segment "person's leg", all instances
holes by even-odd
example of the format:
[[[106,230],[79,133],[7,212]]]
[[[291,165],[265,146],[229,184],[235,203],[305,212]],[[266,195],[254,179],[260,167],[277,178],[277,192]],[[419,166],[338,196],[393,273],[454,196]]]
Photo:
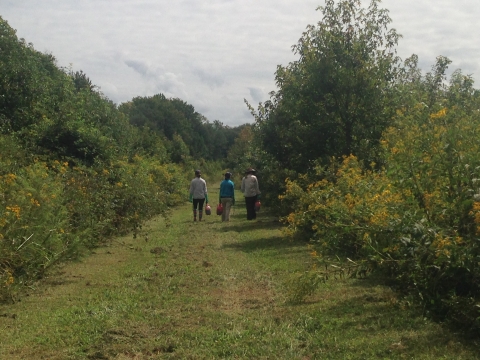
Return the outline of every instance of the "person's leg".
[[[252,197],[251,209],[252,213],[252,220],[256,219],[256,213],[255,204],[257,200],[257,195],[253,196],[255,197]]]
[[[230,221],[230,212],[232,205],[233,199],[231,198],[223,198],[222,201],[224,209],[224,211],[222,215],[222,221]],[[224,214],[224,218],[223,216]]]
[[[244,197],[245,201],[245,203],[247,214],[247,220],[249,220],[249,206],[248,197]]]
[[[247,220],[251,220],[251,212],[249,199],[251,198],[248,197],[243,198],[245,199],[245,203],[247,215]]]
[[[194,221],[197,221],[197,208],[199,200],[197,199],[193,199],[193,209]]]
[[[203,207],[205,199],[201,199],[197,200],[199,201],[199,211],[198,209],[199,217],[199,221],[202,221],[203,211]]]
[[[221,198],[221,202],[223,209],[221,216],[221,220],[222,222],[226,220],[226,200],[228,199],[224,198]]]
[[[245,197],[246,206],[247,212],[247,220],[251,220],[255,219],[256,216],[254,207],[255,201],[255,197]]]

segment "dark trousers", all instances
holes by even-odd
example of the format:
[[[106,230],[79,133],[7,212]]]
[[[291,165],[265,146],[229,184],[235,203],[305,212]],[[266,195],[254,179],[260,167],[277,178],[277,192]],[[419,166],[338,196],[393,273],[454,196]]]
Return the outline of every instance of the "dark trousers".
[[[247,213],[247,220],[252,220],[256,219],[255,202],[257,201],[257,197],[256,195],[252,197],[245,197],[245,201]]]
[[[201,199],[193,199],[193,209],[196,210],[198,206],[198,210],[201,211],[203,210],[203,206],[205,201],[205,198]]]
[[[205,198],[201,199],[193,199],[193,209],[194,221],[196,221],[197,217],[197,206],[198,208],[198,213],[200,222],[201,221],[203,217],[203,207],[205,200]]]

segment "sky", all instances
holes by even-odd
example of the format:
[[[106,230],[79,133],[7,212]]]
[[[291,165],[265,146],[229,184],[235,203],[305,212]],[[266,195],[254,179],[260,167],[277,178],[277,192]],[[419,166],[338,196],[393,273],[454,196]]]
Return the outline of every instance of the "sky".
[[[268,99],[270,91],[276,91],[275,74],[278,65],[286,66],[297,58],[292,49],[308,25],[316,25],[321,19],[321,13],[315,9],[326,4],[323,0],[69,0],[0,0],[0,16],[23,38],[37,50],[54,55],[59,66],[76,71],[82,70],[105,96],[117,104],[129,101],[136,96],[145,97],[161,93],[168,98],[178,98],[190,104],[210,121],[219,120],[225,125],[236,126],[254,121],[243,99],[248,101],[254,108]],[[383,0],[380,6],[389,10],[393,22],[389,25],[402,35],[397,48],[399,56],[404,59],[413,54],[418,54],[420,67],[429,72],[439,54],[451,59],[450,71],[461,69],[464,74],[480,80],[480,43],[476,27],[480,14],[480,0]],[[370,2],[362,1],[364,7]]]

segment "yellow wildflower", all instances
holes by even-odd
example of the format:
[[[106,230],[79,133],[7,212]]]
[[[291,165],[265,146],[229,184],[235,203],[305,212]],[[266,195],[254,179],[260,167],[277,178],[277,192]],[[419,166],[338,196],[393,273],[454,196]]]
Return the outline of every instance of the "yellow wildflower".
[[[17,205],[13,205],[15,206],[8,206],[7,205],[6,210],[11,212],[15,214],[16,218],[19,219],[20,217],[20,207]]]

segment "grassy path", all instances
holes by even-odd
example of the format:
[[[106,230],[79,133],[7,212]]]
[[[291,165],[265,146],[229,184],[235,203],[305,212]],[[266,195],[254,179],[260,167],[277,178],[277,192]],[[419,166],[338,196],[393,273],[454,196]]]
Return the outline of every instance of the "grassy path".
[[[472,341],[463,341],[448,331],[423,319],[414,309],[402,306],[388,289],[374,284],[371,280],[352,280],[333,282],[324,286],[300,305],[292,305],[286,302],[289,291],[288,283],[296,274],[309,268],[310,260],[305,243],[292,243],[282,239],[279,224],[263,212],[257,222],[246,222],[243,203],[238,202],[231,223],[221,223],[216,215],[207,216],[204,222],[192,223],[189,204],[177,209],[168,223],[160,219],[149,222],[135,240],[130,236],[116,239],[108,246],[97,249],[95,253],[79,262],[58,267],[20,302],[0,307],[0,359],[319,359],[480,359],[479,345]]]

